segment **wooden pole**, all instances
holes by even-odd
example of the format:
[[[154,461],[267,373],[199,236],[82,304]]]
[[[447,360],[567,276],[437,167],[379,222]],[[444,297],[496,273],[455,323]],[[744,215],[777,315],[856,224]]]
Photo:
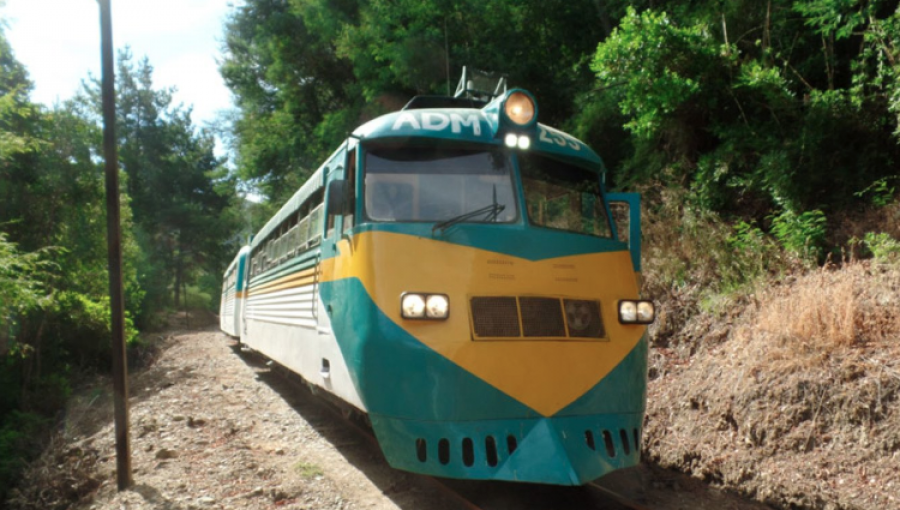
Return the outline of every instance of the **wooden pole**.
[[[116,446],[118,491],[124,490],[133,484],[131,462],[127,370],[124,327],[124,297],[123,292],[118,163],[115,129],[115,103],[114,70],[110,0],[98,0],[100,5],[102,69],[103,143],[105,162],[108,250],[108,265],[110,289],[111,324]]]

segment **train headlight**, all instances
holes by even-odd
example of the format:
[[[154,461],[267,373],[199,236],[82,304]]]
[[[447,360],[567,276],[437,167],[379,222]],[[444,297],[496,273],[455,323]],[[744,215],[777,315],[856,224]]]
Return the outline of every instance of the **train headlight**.
[[[429,295],[426,299],[425,305],[426,313],[426,317],[434,319],[445,319],[448,317],[449,309],[449,301],[447,296],[439,294]]]
[[[651,301],[637,300],[623,300],[618,302],[618,312],[620,324],[651,324],[655,319],[655,306]]]
[[[526,135],[518,135],[514,133],[508,133],[504,138],[505,143],[508,147],[513,148],[518,147],[519,149],[526,150],[530,147],[531,143],[530,138]]]
[[[404,318],[425,318],[425,300],[423,296],[419,294],[404,294],[401,298],[401,313]]]
[[[648,324],[654,321],[655,317],[655,307],[653,303],[648,301],[640,301],[637,305],[637,318],[638,322]]]
[[[504,112],[510,121],[519,126],[527,126],[534,120],[536,111],[535,103],[532,97],[523,91],[515,91],[509,95],[504,104]]]
[[[406,319],[432,319],[441,320],[446,319],[449,315],[449,297],[443,294],[405,293],[401,297],[401,316]]]

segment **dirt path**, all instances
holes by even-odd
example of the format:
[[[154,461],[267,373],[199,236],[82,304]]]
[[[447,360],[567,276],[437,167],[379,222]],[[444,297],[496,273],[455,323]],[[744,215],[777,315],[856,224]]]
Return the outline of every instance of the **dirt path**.
[[[80,392],[70,405],[64,437],[32,469],[15,508],[66,508],[65,498],[80,500],[73,508],[97,510],[164,509],[362,509],[447,510],[461,507],[426,478],[388,468],[379,451],[329,411],[322,402],[269,368],[261,357],[241,353],[235,341],[212,329],[206,331],[173,333],[160,340],[160,347],[149,368],[131,373],[131,411],[134,487],[120,493],[115,490],[115,455],[109,386]],[[659,510],[749,510],[763,508],[708,489],[698,482],[675,474],[644,468],[606,478],[603,482]],[[532,494],[540,493],[548,508],[571,508],[565,504],[580,488],[555,488],[483,483],[469,484],[469,489],[504,508],[533,508]]]

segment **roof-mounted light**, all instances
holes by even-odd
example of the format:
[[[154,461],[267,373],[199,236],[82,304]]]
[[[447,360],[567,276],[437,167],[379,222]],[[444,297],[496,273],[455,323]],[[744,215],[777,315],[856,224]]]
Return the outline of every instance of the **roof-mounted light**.
[[[528,94],[520,89],[511,93],[504,102],[503,110],[507,118],[514,124],[521,127],[526,127],[533,123],[536,117],[536,107],[534,99]]]

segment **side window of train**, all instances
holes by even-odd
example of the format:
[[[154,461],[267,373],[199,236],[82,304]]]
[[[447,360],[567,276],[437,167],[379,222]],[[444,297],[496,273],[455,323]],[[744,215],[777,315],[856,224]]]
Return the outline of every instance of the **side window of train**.
[[[326,233],[325,238],[332,238],[334,231],[337,215],[329,213],[329,217],[325,220],[327,221]],[[331,168],[329,173],[338,176],[335,178],[341,178],[344,174],[343,167],[339,164]],[[332,207],[332,204],[326,204],[326,207]],[[326,190],[328,187],[326,184]]]
[[[356,192],[356,149],[350,151],[347,159],[347,163],[345,171],[345,178],[347,182],[346,204],[344,209],[343,222],[343,227],[345,233],[354,226],[354,214],[356,206],[356,202],[355,198]]]
[[[616,226],[619,240],[628,243],[629,239],[630,225],[630,214],[629,205],[627,202],[617,201],[610,201],[609,205],[612,218]]]

